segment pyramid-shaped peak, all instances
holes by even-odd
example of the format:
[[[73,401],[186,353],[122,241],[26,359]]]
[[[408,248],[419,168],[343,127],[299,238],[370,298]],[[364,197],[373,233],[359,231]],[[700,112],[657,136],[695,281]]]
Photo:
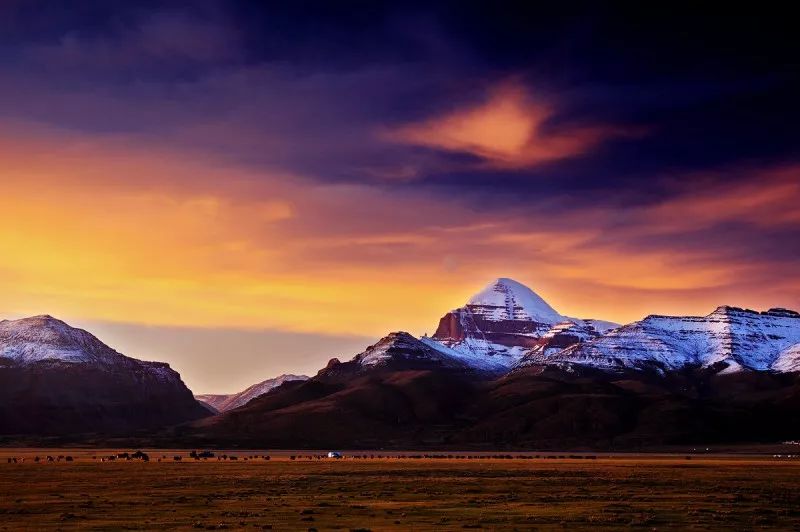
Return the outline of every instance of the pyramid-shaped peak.
[[[557,323],[565,319],[541,297],[525,285],[512,279],[501,277],[490,282],[480,291],[471,297],[467,303],[468,306],[490,307],[497,309],[502,313],[505,319],[533,320],[544,323]]]

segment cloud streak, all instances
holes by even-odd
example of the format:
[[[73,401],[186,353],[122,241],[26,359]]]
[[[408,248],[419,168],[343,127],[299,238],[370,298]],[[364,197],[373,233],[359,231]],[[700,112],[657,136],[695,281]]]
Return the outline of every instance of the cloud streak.
[[[553,128],[549,123],[557,112],[552,104],[535,101],[519,83],[506,82],[491,88],[486,101],[460,109],[417,123],[401,126],[384,134],[387,139],[397,142],[474,155],[491,167],[506,168],[523,168],[582,155],[604,141],[618,137],[626,137],[641,134],[641,130],[606,125],[580,126]]]

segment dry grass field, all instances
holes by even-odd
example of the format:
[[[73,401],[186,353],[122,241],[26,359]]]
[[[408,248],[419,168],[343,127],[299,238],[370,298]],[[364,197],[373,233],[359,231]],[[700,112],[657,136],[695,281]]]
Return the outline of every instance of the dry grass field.
[[[391,457],[337,460],[300,458],[292,461],[286,454],[273,454],[271,460],[243,459],[248,453],[238,451],[238,461],[193,461],[185,451],[149,451],[151,462],[131,461],[100,462],[98,458],[112,451],[21,450],[0,449],[0,530],[64,529],[143,529],[406,530],[486,530],[614,529],[632,527],[643,529],[800,529],[800,460],[777,458],[694,457],[602,456],[595,458],[545,458],[415,459]],[[36,456],[72,456],[74,461],[32,462]],[[18,457],[18,463],[8,463],[8,457]],[[173,460],[175,454],[184,456],[180,463]]]

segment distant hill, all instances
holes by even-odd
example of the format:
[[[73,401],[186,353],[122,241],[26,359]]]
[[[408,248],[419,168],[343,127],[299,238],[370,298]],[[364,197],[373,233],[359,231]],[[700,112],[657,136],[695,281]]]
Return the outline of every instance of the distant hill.
[[[206,394],[194,396],[200,401],[212,407],[217,412],[223,412],[237,408],[246,404],[253,399],[265,394],[286,382],[307,380],[309,377],[304,375],[282,374],[280,376],[262,381],[249,387],[241,392],[230,394]]]

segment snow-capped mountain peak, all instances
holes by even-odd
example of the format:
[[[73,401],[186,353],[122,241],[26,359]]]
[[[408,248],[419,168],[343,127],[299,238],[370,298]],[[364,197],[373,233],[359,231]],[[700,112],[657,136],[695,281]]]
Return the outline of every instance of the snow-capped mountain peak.
[[[493,321],[508,320],[518,320],[535,321],[541,323],[555,323],[561,321],[565,318],[554,310],[548,303],[532,290],[526,286],[510,278],[499,278],[492,281],[468,300],[467,307],[474,307],[474,312],[482,314],[485,318]]]
[[[570,346],[557,352],[543,353],[529,352],[519,366],[549,364],[577,364],[609,369],[652,367],[676,369],[686,366],[714,366],[721,363],[727,371],[754,370],[788,371],[798,366],[797,345],[800,341],[800,314],[786,309],[772,309],[762,312],[729,306],[722,306],[705,316],[671,316],[651,315],[640,321],[632,323],[611,331],[600,337]]]
[[[182,422],[203,417],[207,413],[194,399],[178,373],[162,362],[148,362],[128,357],[109,347],[87,331],[73,327],[49,315],[41,315],[21,319],[0,321],[0,370],[3,384],[0,388],[0,404],[14,405],[1,414],[0,433],[30,433],[50,434],[62,431],[89,432],[117,431],[124,427],[134,429]]]
[[[465,305],[446,314],[441,320],[432,340],[446,347],[449,351],[461,356],[471,367],[511,369],[530,349],[543,345],[542,337],[555,325],[573,323],[587,334],[598,335],[618,325],[600,320],[584,320],[563,316],[531,289],[520,283],[508,278],[497,278],[469,299]],[[562,343],[575,336],[561,334],[556,342]]]
[[[46,314],[27,318],[0,321],[0,359],[5,359],[18,364],[24,364],[47,360],[75,363],[98,362],[112,362],[122,356],[104,344],[93,335],[84,330],[71,327],[66,323]]]

